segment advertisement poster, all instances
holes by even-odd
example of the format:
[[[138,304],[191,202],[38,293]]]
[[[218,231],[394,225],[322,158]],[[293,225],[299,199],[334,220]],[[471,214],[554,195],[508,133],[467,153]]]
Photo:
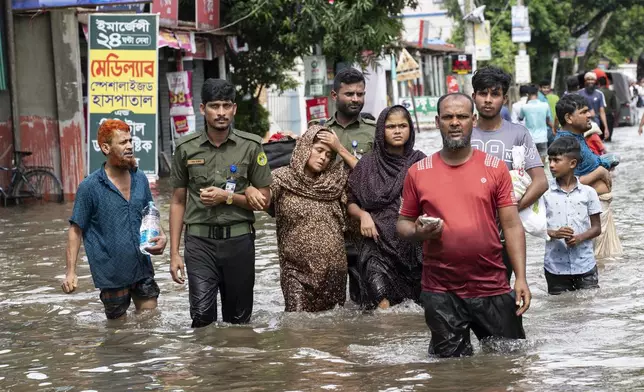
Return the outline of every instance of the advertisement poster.
[[[452,56],[452,72],[459,75],[466,75],[472,73],[472,54],[463,54],[461,55],[456,55]]]
[[[477,61],[488,61],[492,59],[491,44],[491,33],[490,22],[489,20],[479,24],[474,24],[475,47],[476,57]]]
[[[305,71],[306,86],[308,86],[308,96],[316,97],[325,95],[324,89],[326,84],[326,74],[327,76],[326,60],[324,56],[305,56],[303,59]]]
[[[158,15],[144,14],[89,14],[88,67],[88,140],[88,168],[90,173],[98,169],[105,160],[96,137],[98,128],[103,121],[110,119],[120,119],[130,125],[135,155],[139,169],[148,175],[155,176],[158,171],[158,122],[157,118],[158,104],[158,60],[157,45]]]
[[[12,10],[30,10],[46,8],[56,8],[73,7],[92,6],[116,5],[142,3],[150,3],[152,0],[12,0]]]
[[[423,129],[432,128],[436,128],[435,118],[438,114],[437,105],[439,97],[421,96],[414,98],[416,104],[415,111],[411,97],[403,97],[399,98],[398,104],[404,106],[410,113],[413,119],[417,114],[418,121],[420,126],[417,128]]]
[[[531,40],[531,28],[529,22],[529,14],[528,7],[524,6],[512,6],[511,10],[512,22],[512,42],[517,43],[529,43]]]
[[[446,80],[447,92],[451,94],[452,93],[456,93],[460,92],[460,87],[458,81],[456,77],[452,75],[447,75]]]
[[[306,100],[306,108],[307,122],[314,120],[320,120],[329,118],[328,111],[328,97],[323,97],[321,98],[315,98]]]
[[[195,18],[197,29],[202,30],[212,30],[218,28],[220,23],[219,18],[219,0],[195,0],[196,20]]]
[[[171,120],[171,127],[174,132],[174,139],[179,138],[196,131],[196,120],[193,106],[192,91],[192,71],[182,71],[180,72],[173,72],[167,73],[167,78],[169,90],[169,113]]]
[[[179,0],[154,0],[151,5],[151,14],[159,14],[159,22],[160,26],[170,27],[174,27],[178,25],[179,4]]]

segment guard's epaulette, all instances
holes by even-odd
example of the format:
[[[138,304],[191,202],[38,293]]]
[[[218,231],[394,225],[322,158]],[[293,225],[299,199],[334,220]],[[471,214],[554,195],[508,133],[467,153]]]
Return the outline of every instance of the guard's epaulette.
[[[259,136],[255,134],[250,133],[238,130],[239,129],[232,129],[233,133],[238,136],[244,139],[248,140],[253,141],[261,145],[262,143],[262,138]]]
[[[372,120],[367,118],[361,117],[362,123],[363,121],[366,125],[367,124],[371,125],[375,127],[376,125],[376,121]]]
[[[195,139],[201,136],[201,134],[205,131],[201,130],[185,136],[184,136],[180,138],[176,141],[176,147],[178,147],[183,144],[187,142]]]

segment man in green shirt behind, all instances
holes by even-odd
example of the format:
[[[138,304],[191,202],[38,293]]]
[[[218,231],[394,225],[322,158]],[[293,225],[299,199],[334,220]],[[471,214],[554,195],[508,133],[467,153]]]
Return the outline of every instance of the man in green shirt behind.
[[[545,79],[540,82],[540,90],[547,100],[547,102],[550,107],[550,112],[555,118],[551,119],[554,128],[548,130],[548,146],[554,140],[557,124],[556,115],[556,111],[555,107],[560,98],[559,96],[554,93],[550,85],[550,80]]]
[[[331,146],[337,154],[339,159],[343,159],[349,167],[355,167],[355,159],[360,159],[363,155],[372,151],[375,134],[376,122],[360,115],[364,106],[365,94],[365,77],[359,70],[352,68],[345,68],[337,73],[335,77],[331,97],[336,103],[336,111],[333,116],[326,121],[325,126],[334,131],[340,142],[342,148],[347,150],[352,154],[347,157],[340,149]],[[360,298],[359,281],[359,273],[357,269],[358,251],[352,242],[347,238],[346,246],[350,295],[352,301],[358,303]]]
[[[325,125],[336,133],[343,147],[353,154],[352,155],[359,159],[365,154],[372,151],[373,145],[373,141],[375,134],[375,121],[362,117],[360,114],[364,106],[365,94],[365,79],[363,74],[359,70],[352,68],[345,68],[337,73],[334,79],[333,89],[331,93],[331,97],[336,103],[336,111],[333,116],[326,121]]]
[[[603,76],[598,78],[599,89],[604,95],[606,103],[606,109],[605,107],[606,116],[606,120],[608,128],[608,137],[604,139],[604,134],[600,135],[606,142],[611,142],[616,117],[619,113],[619,107],[618,103],[617,98],[614,91],[609,89],[606,77]]]
[[[235,87],[227,81],[218,79],[207,79],[203,85],[200,110],[206,121],[206,129],[178,140],[172,161],[171,180],[173,189],[170,212],[171,276],[176,283],[183,284],[185,280],[184,262],[179,253],[180,238],[185,224],[184,259],[188,272],[190,311],[193,328],[204,327],[217,320],[217,292],[221,289],[222,313],[223,321],[235,324],[247,323],[251,318],[255,275],[255,246],[254,213],[244,194],[245,189],[251,185],[260,190],[266,204],[270,196],[271,173],[259,136],[233,129],[231,125],[237,108],[235,101]]]

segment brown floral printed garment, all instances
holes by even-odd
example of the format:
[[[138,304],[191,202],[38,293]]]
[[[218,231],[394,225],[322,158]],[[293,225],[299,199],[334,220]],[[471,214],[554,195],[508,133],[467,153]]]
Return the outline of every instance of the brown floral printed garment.
[[[316,125],[311,127],[298,140],[292,156],[290,166],[279,168],[273,172],[274,181],[271,186],[272,200],[277,226],[278,250],[281,272],[281,285],[285,301],[285,312],[300,311],[315,312],[328,310],[345,303],[346,291],[347,263],[344,245],[346,194],[345,190],[348,174],[343,162],[333,162],[326,170],[314,178],[308,177],[304,172],[304,168],[309,158],[315,135],[326,128]]]

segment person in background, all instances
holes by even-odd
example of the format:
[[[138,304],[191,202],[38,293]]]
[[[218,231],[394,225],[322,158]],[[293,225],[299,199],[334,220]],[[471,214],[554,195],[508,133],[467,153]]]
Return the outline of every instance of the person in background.
[[[608,128],[608,136],[600,135],[605,142],[611,142],[615,123],[615,119],[619,112],[619,107],[617,99],[615,92],[608,88],[608,83],[606,77],[602,76],[598,80],[599,89],[604,95],[606,102],[606,120]]]
[[[479,340],[500,338],[509,339],[526,339],[521,316],[530,306],[531,295],[526,279],[526,258],[525,235],[518,211],[510,175],[502,160],[473,148],[470,143],[473,125],[477,117],[473,114],[474,102],[467,95],[456,93],[441,97],[437,104],[436,120],[444,143],[441,150],[419,161],[408,170],[404,183],[397,229],[399,235],[405,240],[423,242],[422,290],[421,299],[425,312],[425,320],[431,332],[429,354],[441,357],[456,357],[473,354],[469,331],[474,332]],[[496,223],[497,215],[506,238],[506,244],[516,277],[513,293],[507,280],[499,234]],[[425,222],[429,218],[434,218],[433,222]]]
[[[82,237],[95,287],[100,289],[100,298],[104,306],[105,315],[109,319],[118,319],[125,316],[132,301],[138,311],[155,309],[160,291],[154,279],[154,271],[150,256],[142,253],[139,248],[140,242],[139,230],[141,225],[143,209],[153,200],[146,175],[137,168],[129,125],[120,120],[106,120],[99,126],[97,138],[99,146],[107,161],[81,182],[77,191],[68,233],[67,252],[67,269],[62,288],[65,293],[73,293],[78,285],[76,269]],[[150,239],[157,244],[145,250],[152,255],[162,255],[168,240],[160,227],[160,236]]]
[[[366,88],[364,75],[355,68],[346,68],[339,71],[335,76],[331,96],[336,104],[336,111],[333,116],[326,121],[325,126],[337,134],[340,144],[336,152],[338,160],[343,159],[348,166],[353,167],[363,155],[372,151],[375,132],[375,121],[361,115],[361,111],[364,107],[365,93]],[[349,235],[346,237],[346,249],[348,262],[349,288],[351,300],[357,303],[359,299],[360,288],[358,283],[359,277],[357,266],[358,252]],[[343,150],[347,150],[349,154],[345,154]]]
[[[348,212],[351,217],[360,222],[361,239],[356,241],[359,255],[358,262],[358,270],[360,274],[360,304],[366,308],[379,307],[383,309],[397,304],[407,299],[418,301],[420,293],[420,275],[422,267],[422,251],[419,245],[401,239],[395,230],[404,178],[410,166],[426,156],[423,153],[414,149],[415,133],[412,128],[412,120],[408,110],[399,104],[382,110],[377,123],[373,152],[364,156],[358,163],[349,177],[348,186],[349,205]]]
[[[548,129],[553,129],[553,117],[548,104],[537,100],[538,90],[536,86],[528,86],[528,93],[529,95],[527,104],[522,107],[518,118],[525,121],[525,125],[528,129],[536,146],[543,163],[547,157]]]
[[[511,122],[512,120],[512,118],[509,110],[507,106],[507,105],[504,104],[501,109],[501,117],[506,121]]]
[[[526,104],[528,100],[529,90],[529,86],[523,85],[519,87],[520,100],[513,104],[512,111],[511,122],[523,125],[525,126],[525,121],[520,119],[521,108]]]
[[[602,155],[606,154],[606,150],[604,145],[600,137],[602,133],[598,126],[593,121],[592,128],[585,132],[584,137],[588,146],[592,152],[596,155],[601,157]]]
[[[612,201],[612,181],[609,170],[611,161],[601,159],[590,150],[584,138],[584,133],[592,128],[592,122],[593,114],[589,109],[587,100],[579,94],[569,94],[561,98],[556,107],[558,116],[562,121],[563,127],[561,131],[557,133],[556,140],[561,137],[568,136],[575,138],[580,146],[581,160],[575,165],[575,174],[579,179],[580,183],[593,187],[598,195],[602,206],[601,221],[601,234],[594,240],[595,258],[601,258],[617,256],[624,253],[616,231],[611,205]]]
[[[547,216],[548,237],[544,258],[545,275],[549,294],[556,295],[569,291],[582,289],[599,288],[597,267],[593,249],[592,239],[600,235],[601,231],[600,214],[602,210],[598,196],[592,187],[580,183],[574,172],[578,162],[582,162],[581,148],[577,139],[567,136],[556,139],[548,150],[550,170],[554,178],[550,182],[550,189],[544,194]]]
[[[507,122],[500,117],[500,109],[506,98],[506,94],[512,79],[510,75],[496,67],[482,67],[477,70],[472,79],[472,83],[474,91],[473,96],[478,114],[477,125],[473,130],[471,143],[473,147],[496,157],[505,162],[509,171],[513,169],[512,150],[513,146],[526,146],[525,170],[532,180],[523,197],[517,202],[519,211],[533,205],[548,188],[548,184],[542,162],[529,131],[523,125]],[[508,282],[512,274],[512,266],[509,256],[504,246],[503,257],[506,268]]]
[[[350,168],[341,161],[336,161],[333,144],[340,145],[339,139],[327,128],[314,124],[298,139],[289,165],[273,171],[274,180],[271,186],[271,206],[269,213],[276,218],[278,254],[280,261],[280,282],[285,301],[285,312],[318,312],[332,309],[337,305],[344,305],[346,296],[347,264],[344,242],[344,232],[346,228],[346,184]],[[251,205],[259,210],[265,208],[261,193],[253,187],[248,187],[245,193]]]
[[[584,77],[585,83],[585,87],[576,93],[586,98],[586,99],[594,121],[599,125],[605,137],[608,137],[608,126],[606,116],[606,100],[604,95],[601,91],[597,89],[597,75],[593,72],[587,72]]]
[[[579,89],[579,81],[577,77],[578,76],[571,76],[566,79],[566,90],[563,95],[565,95],[564,96],[569,94],[576,93]]]
[[[559,96],[554,93],[550,85],[550,81],[543,79],[540,84],[540,90],[547,98],[551,113],[554,117],[553,122],[553,127],[548,130],[548,146],[554,140],[554,136],[556,132],[558,124],[556,117],[556,103],[560,100]]]

